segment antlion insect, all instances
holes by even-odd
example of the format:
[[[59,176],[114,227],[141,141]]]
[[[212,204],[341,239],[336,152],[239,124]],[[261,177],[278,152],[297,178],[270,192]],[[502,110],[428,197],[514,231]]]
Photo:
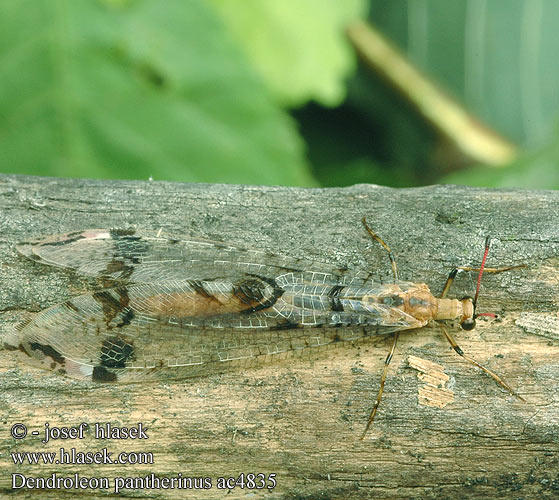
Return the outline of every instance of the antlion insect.
[[[451,271],[440,298],[433,297],[427,285],[399,281],[395,259],[388,245],[372,231],[363,217],[365,229],[389,254],[395,283],[376,283],[365,273],[351,273],[334,265],[287,257],[208,240],[169,238],[158,233],[127,230],[88,230],[32,240],[17,245],[21,254],[40,263],[66,268],[101,280],[105,288],[73,298],[44,310],[17,326],[3,341],[7,349],[22,351],[42,367],[67,376],[99,382],[137,382],[149,379],[165,380],[213,374],[229,367],[245,368],[288,355],[303,357],[309,351],[342,341],[351,341],[368,336],[394,333],[394,340],[383,369],[379,391],[362,438],[372,424],[381,400],[388,369],[400,331],[424,327],[431,320],[459,319],[464,330],[475,327],[476,306],[483,272],[499,272],[513,268],[487,269],[485,263],[489,249],[488,238],[479,272],[475,297],[458,300],[445,298],[459,269],[469,270],[473,268],[459,268]],[[466,355],[441,324],[445,336],[458,354],[485,372],[511,393],[522,399],[497,375]]]
[[[485,243],[485,248],[480,268],[461,267],[455,268],[450,272],[440,297],[436,298],[431,294],[427,286],[423,284],[416,285],[420,287],[425,287],[425,291],[409,296],[409,303],[410,313],[418,319],[423,319],[426,325],[430,320],[445,320],[460,319],[461,328],[468,331],[474,329],[476,325],[475,319],[483,314],[476,314],[476,309],[483,271],[495,273],[509,270],[523,266],[512,266],[500,268],[484,268],[490,247],[491,238],[487,236]],[[479,271],[474,298],[466,297],[460,300],[454,299],[447,299],[446,296],[459,270],[470,271]],[[525,402],[523,398],[518,394],[500,377],[495,373],[464,353],[453,337],[449,334],[443,325],[439,323],[444,335],[456,353],[466,360],[486,373],[511,394]],[[375,403],[371,412],[365,429],[360,439],[363,440],[373,422],[382,398],[388,367],[393,356],[399,335],[398,331],[394,332],[392,347],[385,361],[379,389]],[[368,225],[364,216],[362,222],[370,236],[379,243],[387,252],[391,263],[394,280],[398,282],[398,273],[394,256],[390,248]]]

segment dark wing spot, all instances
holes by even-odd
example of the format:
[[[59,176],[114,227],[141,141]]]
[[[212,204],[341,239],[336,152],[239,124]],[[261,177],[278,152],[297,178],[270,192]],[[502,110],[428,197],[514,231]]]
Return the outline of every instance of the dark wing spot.
[[[78,236],[80,236],[84,233],[81,231],[76,231],[68,233],[67,232],[67,236],[70,238]]]
[[[75,312],[79,312],[79,308],[70,300],[64,302],[63,306],[70,310]]]
[[[66,235],[66,239],[59,240],[48,242],[44,242],[39,245],[42,246],[63,246],[80,240],[86,238],[82,234],[82,232],[73,232],[75,233],[70,233]]]
[[[128,279],[132,274],[134,270],[134,266],[126,264],[124,261],[116,259],[112,259],[107,265],[103,274],[107,274],[112,275],[118,273],[118,279]],[[132,259],[133,263],[137,264],[140,261],[137,259]]]
[[[288,321],[290,320],[285,320],[285,321],[269,327],[269,331],[287,330],[301,328],[301,325]]]
[[[284,272],[292,272],[297,273],[304,272],[304,269],[299,269],[282,266],[276,266],[278,270],[280,270]]]
[[[59,364],[64,364],[65,361],[65,357],[50,345],[31,342],[33,343],[29,343],[29,348],[33,351],[38,351],[42,352],[45,356],[50,357],[55,362]]]
[[[255,280],[245,279],[236,284],[233,289],[235,296],[248,305],[255,304],[241,312],[245,314],[249,314],[256,311],[266,309],[273,306],[280,297],[284,294],[285,290],[279,286],[274,279],[252,274],[247,275],[257,279]],[[272,288],[272,294],[267,296],[263,293],[268,291],[262,282],[269,284]]]
[[[96,302],[100,304],[102,308],[107,326],[117,315],[128,307],[130,301],[127,288],[123,287],[110,290],[97,292],[93,293],[92,296]]]
[[[328,295],[330,302],[330,309],[333,311],[341,312],[345,310],[344,309],[342,304],[339,298],[338,298],[341,292],[345,287],[341,285],[335,285],[329,290]]]
[[[123,368],[126,366],[126,362],[134,356],[134,349],[133,345],[119,337],[112,337],[104,341],[101,348],[101,357],[100,355],[101,366],[111,368]]]
[[[328,295],[330,297],[338,297],[343,289],[345,288],[345,286],[339,285],[335,285],[329,290]]]
[[[119,239],[124,236],[131,236],[135,234],[136,233],[135,229],[111,229],[109,232],[111,238],[115,239]]]
[[[101,366],[96,366],[93,370],[92,377],[92,381],[101,382],[115,382],[117,379],[117,375],[114,373],[108,371],[105,367]]]
[[[121,322],[116,325],[119,328],[130,324],[135,315],[134,311],[131,309],[129,307],[121,317]]]
[[[203,283],[201,281],[195,280],[191,280],[187,282],[194,290],[196,293],[205,298],[213,298],[213,295],[209,293],[208,292],[205,288]]]
[[[330,309],[333,311],[339,312],[343,312],[344,310],[343,305],[339,299],[337,298],[332,298],[330,301]]]
[[[150,252],[150,243],[140,236],[134,236],[124,235],[122,236],[117,236],[113,238],[114,250],[114,259],[126,262],[138,263],[140,256],[145,255]]]
[[[253,278],[249,278],[236,283],[233,289],[234,295],[242,302],[249,305],[253,305],[255,302],[258,303],[265,299],[265,294],[267,290],[266,284],[261,280]]]

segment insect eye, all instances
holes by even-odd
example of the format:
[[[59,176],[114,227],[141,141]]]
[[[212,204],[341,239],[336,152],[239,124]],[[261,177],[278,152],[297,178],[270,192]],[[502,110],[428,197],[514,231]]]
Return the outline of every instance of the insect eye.
[[[474,329],[476,325],[476,321],[473,319],[467,319],[460,324],[460,325],[462,329],[468,331]]]

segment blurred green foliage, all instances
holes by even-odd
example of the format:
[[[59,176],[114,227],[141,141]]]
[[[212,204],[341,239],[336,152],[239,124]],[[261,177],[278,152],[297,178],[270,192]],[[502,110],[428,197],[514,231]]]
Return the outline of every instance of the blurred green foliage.
[[[287,106],[300,106],[312,99],[329,106],[336,106],[346,97],[345,77],[354,72],[356,66],[352,49],[345,38],[345,27],[356,18],[365,17],[367,3],[362,0],[345,0],[341,2],[333,0],[284,0],[280,1],[244,0],[237,2],[226,0],[211,0],[222,15],[223,21],[229,27],[276,100]]]
[[[371,18],[394,43],[400,47],[414,64],[433,79],[487,125],[519,146],[520,156],[512,165],[501,168],[473,165],[464,169],[463,159],[453,157],[444,141],[425,125],[413,126],[402,124],[402,101],[390,96],[390,90],[383,87],[373,88],[359,75],[348,100],[353,108],[385,117],[383,128],[391,154],[384,166],[396,174],[395,178],[406,178],[411,174],[417,184],[450,183],[496,187],[559,188],[559,66],[557,62],[559,39],[556,22],[559,17],[559,2],[552,0],[527,1],[523,0],[457,0],[450,2],[443,0],[390,0],[371,0]]]
[[[336,186],[365,182],[402,186],[449,182],[479,185],[558,188],[559,137],[557,120],[559,104],[559,67],[556,63],[559,41],[554,21],[559,15],[557,1],[483,0],[344,0],[241,0],[0,0],[0,171],[51,176],[96,177],[313,186]],[[419,67],[491,127],[519,145],[524,154],[510,167],[469,166],[406,102],[372,72],[357,65],[356,55],[344,32],[350,22],[368,17]]]

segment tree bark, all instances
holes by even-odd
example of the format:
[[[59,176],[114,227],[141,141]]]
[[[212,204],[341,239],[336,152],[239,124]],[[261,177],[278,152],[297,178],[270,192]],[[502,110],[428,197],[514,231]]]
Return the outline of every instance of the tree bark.
[[[440,293],[450,269],[456,266],[479,266],[487,234],[494,238],[486,265],[492,267],[522,265],[526,267],[483,276],[478,311],[498,313],[499,319],[478,320],[477,329],[467,332],[446,323],[464,352],[497,373],[527,401],[523,403],[454,353],[436,325],[402,333],[388,373],[385,391],[376,420],[363,441],[359,440],[374,402],[391,336],[380,336],[318,352],[312,359],[289,359],[257,368],[168,383],[105,385],[75,381],[27,366],[19,355],[3,350],[0,357],[0,470],[0,497],[12,495],[12,473],[33,477],[67,476],[106,477],[113,488],[116,476],[211,477],[211,490],[127,489],[121,496],[160,498],[224,498],[226,491],[218,489],[218,478],[254,473],[275,474],[276,486],[270,490],[233,489],[227,498],[243,498],[250,492],[257,498],[544,498],[559,495],[559,341],[556,329],[559,298],[559,193],[550,191],[497,190],[444,186],[398,190],[365,184],[342,189],[321,189],[61,179],[0,175],[0,326],[6,329],[35,312],[92,289],[92,281],[68,271],[39,265],[17,255],[15,242],[31,237],[95,228],[127,228],[160,229],[179,237],[202,237],[371,272],[374,280],[390,281],[392,271],[385,251],[366,234],[360,221],[362,215],[394,251],[401,280],[428,284],[435,295]],[[14,465],[12,452],[57,451],[61,448],[95,452],[153,452],[153,464],[58,464]],[[95,422],[117,426],[147,428],[148,439],[100,440],[92,435]],[[91,428],[83,439],[54,440],[42,445],[45,422],[52,427],[72,427],[84,422]],[[476,272],[460,272],[448,295],[457,298],[474,294]],[[105,494],[96,489],[68,490],[67,497],[98,498]],[[15,423],[27,425],[28,436],[18,441],[10,435]],[[21,488],[18,498],[38,498],[44,492]]]

